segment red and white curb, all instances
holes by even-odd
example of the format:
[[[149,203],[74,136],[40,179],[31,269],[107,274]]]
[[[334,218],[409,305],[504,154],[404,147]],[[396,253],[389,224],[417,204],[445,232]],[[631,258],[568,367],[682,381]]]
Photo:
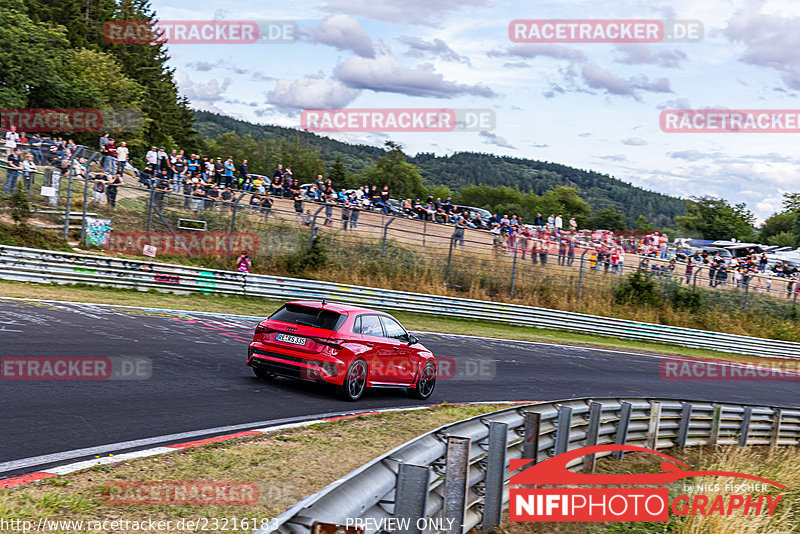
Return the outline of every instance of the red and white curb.
[[[414,407],[393,408],[344,413],[337,415],[272,426],[251,430],[163,446],[154,447],[134,452],[115,454],[110,453],[106,456],[62,465],[23,475],[0,479],[0,488],[6,488],[19,486],[83,470],[100,465],[106,465],[148,457],[235,439],[245,437],[272,433],[290,429],[354,418],[365,415],[373,415],[393,412],[421,410],[443,406],[439,404]],[[482,402],[448,403],[446,405],[460,406],[490,404],[534,404],[544,401],[480,401]]]

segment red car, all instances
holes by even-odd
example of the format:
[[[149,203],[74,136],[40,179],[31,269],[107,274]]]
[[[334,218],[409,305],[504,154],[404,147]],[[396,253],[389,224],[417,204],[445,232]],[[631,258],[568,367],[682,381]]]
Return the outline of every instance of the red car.
[[[436,385],[437,363],[433,354],[403,328],[398,321],[386,313],[323,301],[296,301],[287,303],[267,319],[258,324],[248,351],[247,363],[259,378],[270,379],[281,376],[334,384],[340,396],[354,402],[370,387],[404,387],[411,396],[424,400],[431,396]]]

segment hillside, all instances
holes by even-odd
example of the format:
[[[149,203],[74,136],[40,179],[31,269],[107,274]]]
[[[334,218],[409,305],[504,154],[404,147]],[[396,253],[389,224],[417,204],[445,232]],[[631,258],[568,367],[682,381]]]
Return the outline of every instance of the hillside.
[[[674,226],[674,218],[685,213],[686,209],[683,200],[640,188],[604,174],[574,168],[563,164],[473,152],[463,152],[444,157],[424,152],[408,158],[408,162],[418,167],[426,186],[444,185],[455,190],[467,184],[516,187],[525,192],[532,191],[539,195],[558,186],[576,186],[595,212],[608,207],[622,212],[629,227],[633,227],[635,219],[642,214],[658,226],[665,227]],[[283,127],[258,125],[207,112],[196,111],[196,129],[204,139],[214,139],[225,133],[232,131],[241,136],[248,135],[257,140],[287,141],[299,135],[304,144],[317,148],[327,168],[340,155],[347,172],[358,173],[368,167],[384,153],[383,149],[374,146],[348,144],[311,133]]]

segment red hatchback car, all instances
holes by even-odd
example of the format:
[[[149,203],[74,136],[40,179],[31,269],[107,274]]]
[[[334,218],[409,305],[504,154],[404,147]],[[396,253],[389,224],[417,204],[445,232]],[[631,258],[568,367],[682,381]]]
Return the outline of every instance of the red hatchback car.
[[[404,329],[398,321],[386,313],[323,301],[296,301],[287,303],[267,319],[258,324],[248,351],[247,363],[259,378],[266,379],[282,376],[334,384],[340,396],[354,402],[370,387],[403,387],[412,396],[419,399],[428,399],[436,386],[437,363],[433,354]]]

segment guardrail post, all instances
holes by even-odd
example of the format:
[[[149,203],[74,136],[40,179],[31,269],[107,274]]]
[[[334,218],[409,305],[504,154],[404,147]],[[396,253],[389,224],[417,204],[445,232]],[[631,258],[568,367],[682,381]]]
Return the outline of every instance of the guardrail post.
[[[747,311],[749,302],[749,278],[747,277],[743,277],[743,282],[745,290],[744,301],[744,311]]]
[[[615,437],[615,444],[620,445],[626,444],[629,425],[632,412],[632,404],[628,402],[621,402],[621,408],[617,431]],[[614,451],[612,454],[616,459],[621,460],[624,456],[624,451]]]
[[[658,446],[659,433],[660,427],[660,419],[662,410],[662,406],[661,402],[653,401],[655,402],[651,402],[651,406],[646,445],[648,449],[656,450]]]
[[[529,465],[537,464],[538,459],[539,439],[541,419],[541,413],[527,410],[524,414],[524,429],[523,436],[522,459],[530,459],[534,461]]]
[[[484,488],[484,501],[482,531],[489,532],[501,523],[503,507],[503,491],[506,471],[507,457],[508,423],[492,421],[489,428],[489,441]]]
[[[311,231],[309,244],[308,249],[309,253],[310,252],[314,242],[316,238],[316,231],[317,227],[316,222],[318,214],[323,210],[325,206],[320,206],[314,214],[311,223]]]
[[[602,411],[602,403],[591,401],[589,404],[589,418],[584,445],[587,447],[596,445],[598,440],[599,434]],[[593,453],[583,457],[583,470],[594,473],[596,466],[596,455]]]
[[[154,201],[155,185],[151,184],[149,193],[148,202],[148,208],[147,219],[146,230],[148,237],[151,231],[153,206]],[[149,238],[147,243],[150,243]]]
[[[721,424],[722,406],[720,405],[713,405],[713,412],[711,426],[709,444],[716,447],[718,444]]]
[[[558,415],[554,448],[554,456],[561,454],[567,451],[569,442],[571,427],[571,420],[573,409],[567,406],[558,406]]]
[[[781,431],[782,417],[782,409],[773,409],[773,421],[770,434],[770,449],[775,449],[778,445]]]
[[[686,447],[686,443],[688,436],[689,426],[691,418],[693,407],[690,403],[682,403],[681,417],[679,425],[676,445],[682,449]]]
[[[446,462],[444,488],[443,516],[449,526],[444,530],[445,534],[461,534],[465,520],[468,488],[470,449],[470,438],[449,436],[447,442]]]
[[[395,518],[409,519],[408,530],[397,530],[403,534],[422,534],[424,530],[417,527],[418,520],[426,517],[426,511],[428,499],[430,468],[402,463],[398,467],[398,477],[395,495],[394,514]]]
[[[741,423],[739,433],[739,439],[738,444],[741,448],[747,446],[747,442],[752,415],[752,407],[745,407],[744,409],[742,422]]]

